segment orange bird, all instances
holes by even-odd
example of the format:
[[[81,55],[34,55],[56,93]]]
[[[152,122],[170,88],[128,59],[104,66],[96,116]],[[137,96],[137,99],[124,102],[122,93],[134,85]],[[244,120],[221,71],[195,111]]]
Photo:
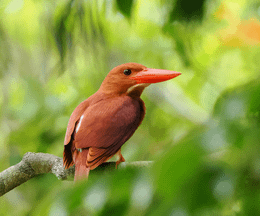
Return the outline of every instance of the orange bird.
[[[75,164],[75,181],[80,179],[87,178],[90,170],[94,169],[109,159],[116,154],[119,158],[116,162],[116,166],[120,163],[125,161],[121,153],[121,146],[130,138],[141,123],[145,115],[145,105],[140,96],[145,88],[151,84],[168,80],[180,75],[181,73],[173,71],[158,69],[152,69],[136,63],[128,63],[117,66],[110,71],[102,83],[98,91],[87,99],[78,105],[71,115],[67,128],[64,144],[63,162],[66,169]]]

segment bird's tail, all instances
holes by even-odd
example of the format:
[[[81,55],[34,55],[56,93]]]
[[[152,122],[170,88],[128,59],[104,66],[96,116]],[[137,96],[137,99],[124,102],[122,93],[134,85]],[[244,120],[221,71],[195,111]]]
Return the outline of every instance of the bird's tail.
[[[86,162],[88,153],[88,149],[83,149],[81,150],[75,150],[74,154],[73,152],[75,166],[75,170],[74,181],[82,180],[84,179],[88,179],[88,177],[90,169],[91,168],[87,167]]]

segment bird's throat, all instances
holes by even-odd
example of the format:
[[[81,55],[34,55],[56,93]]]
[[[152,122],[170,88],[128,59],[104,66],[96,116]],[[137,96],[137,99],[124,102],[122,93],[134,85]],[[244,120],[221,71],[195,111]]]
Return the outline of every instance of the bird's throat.
[[[141,84],[137,84],[128,88],[127,93],[127,95],[131,96],[135,96],[140,97],[140,96],[142,93],[145,87],[149,86],[151,84],[149,83],[139,83]]]

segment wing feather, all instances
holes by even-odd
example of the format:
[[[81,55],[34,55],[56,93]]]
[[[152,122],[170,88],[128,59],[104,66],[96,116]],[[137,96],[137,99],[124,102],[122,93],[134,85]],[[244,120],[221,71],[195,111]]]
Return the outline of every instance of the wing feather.
[[[71,140],[71,137],[75,129],[76,125],[76,124],[79,120],[81,116],[87,108],[89,105],[89,101],[87,100],[85,100],[77,106],[77,107],[73,112],[69,120],[65,137],[64,144],[65,145],[69,144]]]

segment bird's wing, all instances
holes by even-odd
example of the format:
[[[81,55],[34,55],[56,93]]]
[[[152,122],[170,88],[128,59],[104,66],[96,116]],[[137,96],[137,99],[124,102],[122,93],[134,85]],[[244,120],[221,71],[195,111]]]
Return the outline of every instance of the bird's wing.
[[[88,107],[80,118],[75,129],[73,143],[77,149],[84,149],[88,148],[87,166],[93,169],[107,160],[117,152],[125,142],[129,139],[140,124],[145,114],[144,105],[141,99],[134,99],[128,96],[121,96],[100,101],[100,102]]]
[[[76,109],[75,109],[70,117],[65,137],[64,143],[63,162],[65,168],[68,168],[74,164],[72,153],[72,146],[73,134],[75,130],[75,126],[76,126],[79,120],[81,115],[82,115],[89,105],[89,100],[87,99],[78,105]]]
[[[69,144],[70,143],[72,138],[73,138],[73,134],[80,119],[80,118],[82,115],[91,104],[99,103],[98,102],[107,98],[107,96],[101,93],[97,92],[96,93],[92,95],[87,99],[79,104],[73,112],[70,117],[65,137],[64,144],[65,146]]]

